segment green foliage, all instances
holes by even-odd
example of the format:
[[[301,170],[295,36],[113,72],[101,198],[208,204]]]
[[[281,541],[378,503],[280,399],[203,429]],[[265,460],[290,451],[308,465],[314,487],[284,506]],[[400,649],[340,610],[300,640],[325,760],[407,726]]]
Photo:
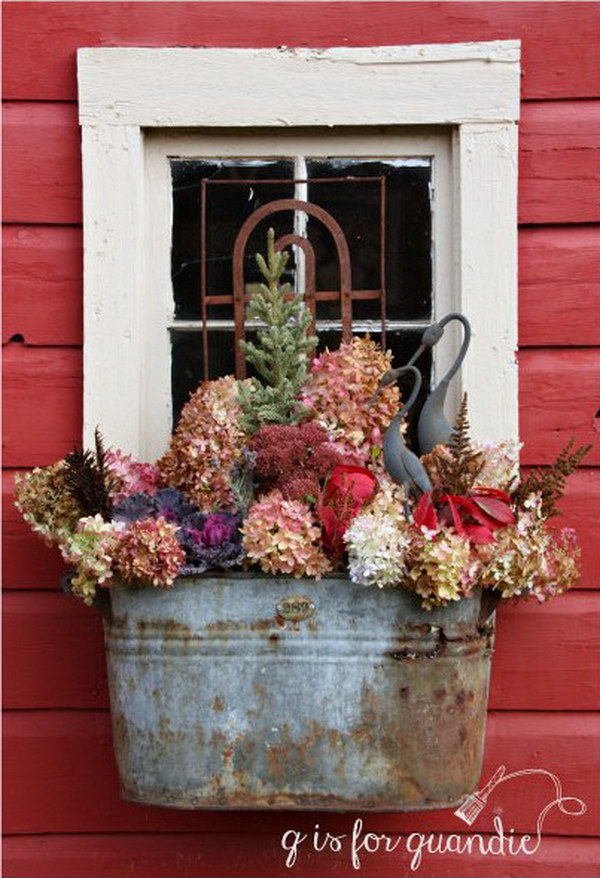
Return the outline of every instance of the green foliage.
[[[573,437],[560,452],[555,462],[547,468],[537,468],[531,471],[520,484],[513,498],[519,507],[532,494],[539,494],[541,498],[541,513],[546,518],[561,514],[556,506],[564,493],[567,477],[577,469],[583,458],[591,449],[592,445],[584,445],[574,449],[574,440]]]
[[[239,398],[242,410],[241,427],[251,434],[264,424],[292,424],[304,419],[308,410],[298,402],[298,395],[307,379],[307,352],[316,345],[317,339],[309,334],[310,315],[301,294],[291,296],[291,286],[280,282],[290,254],[286,252],[275,252],[274,230],[269,228],[267,260],[257,253],[257,263],[265,281],[252,296],[248,309],[248,317],[264,324],[257,332],[257,343],[239,341],[248,362],[252,364],[260,377],[239,385]]]

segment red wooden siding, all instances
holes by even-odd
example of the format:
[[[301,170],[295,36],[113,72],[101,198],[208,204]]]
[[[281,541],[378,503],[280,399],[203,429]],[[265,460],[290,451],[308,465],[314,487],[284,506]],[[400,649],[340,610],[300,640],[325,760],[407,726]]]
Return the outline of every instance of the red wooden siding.
[[[289,3],[181,3],[175,8],[171,3],[97,4],[94,9],[86,2],[66,2],[38,7],[36,3],[5,3],[4,89],[6,99],[63,101],[76,99],[75,52],[79,46],[195,46],[263,47],[285,45],[327,46],[348,45],[358,46],[515,39],[523,40],[523,98],[528,100],[599,97],[600,85],[596,40],[600,25],[600,10],[597,3],[488,3],[454,2],[451,8],[440,3],[355,2]]]
[[[539,766],[556,771],[569,795],[579,795],[589,806],[585,817],[549,814],[541,849],[535,857],[430,856],[416,873],[422,876],[584,876],[595,876],[600,859],[599,790],[590,780],[600,766],[600,632],[600,418],[600,189],[600,3],[407,2],[159,3],[8,2],[4,4],[4,314],[3,319],[5,414],[3,494],[5,614],[4,618],[5,780],[5,875],[31,878],[121,876],[340,876],[354,874],[346,857],[312,852],[292,870],[285,870],[279,834],[292,826],[309,832],[317,821],[332,832],[348,832],[352,815],[189,813],[139,807],[119,800],[111,743],[99,615],[58,592],[61,558],[30,534],[11,504],[14,470],[51,463],[79,440],[81,424],[82,275],[81,182],[74,54],[78,47],[100,45],[311,46],[397,44],[520,38],[523,53],[522,116],[520,125],[519,248],[520,407],[524,465],[547,464],[569,436],[594,443],[594,451],[569,486],[557,524],[577,527],[585,556],[580,588],[552,603],[503,606],[500,612],[492,682],[485,778],[502,762],[510,770]],[[528,832],[547,797],[544,781],[501,786],[475,826],[488,833],[497,812],[519,833]],[[373,816],[364,818],[369,831],[398,833],[469,830],[448,812]],[[385,876],[409,874],[407,860],[381,853],[372,855],[358,874]]]
[[[80,878],[117,875],[121,878],[173,878],[175,868],[177,878],[229,878],[233,875],[245,875],[260,878],[281,878],[290,874],[306,876],[344,878],[351,874],[347,856],[332,853],[306,854],[293,869],[287,870],[283,864],[285,857],[280,848],[280,836],[266,833],[264,826],[259,834],[228,833],[226,845],[222,834],[207,832],[170,835],[131,834],[116,836],[106,834],[55,836],[40,835],[9,837],[5,845],[5,859],[11,864],[11,878],[28,878],[39,873],[40,863],[44,862],[44,878],[62,878],[66,875],[76,875]],[[426,858],[417,873],[410,872],[406,856],[401,858],[379,852],[364,859],[364,868],[370,878],[397,878],[401,875],[416,874],[423,878],[506,878],[507,861],[504,857],[481,856],[478,852],[470,856],[452,854]],[[544,878],[588,878],[600,858],[600,842],[596,839],[545,836],[543,842]],[[539,878],[539,858],[521,854],[509,860],[512,878]],[[296,826],[292,817],[288,826]]]

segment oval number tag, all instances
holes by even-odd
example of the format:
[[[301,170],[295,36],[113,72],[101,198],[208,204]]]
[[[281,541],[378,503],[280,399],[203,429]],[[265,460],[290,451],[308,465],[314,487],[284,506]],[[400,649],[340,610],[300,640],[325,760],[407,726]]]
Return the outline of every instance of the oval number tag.
[[[312,599],[298,595],[291,595],[283,598],[276,604],[276,614],[287,621],[298,622],[310,618],[314,613],[316,609],[316,605]]]

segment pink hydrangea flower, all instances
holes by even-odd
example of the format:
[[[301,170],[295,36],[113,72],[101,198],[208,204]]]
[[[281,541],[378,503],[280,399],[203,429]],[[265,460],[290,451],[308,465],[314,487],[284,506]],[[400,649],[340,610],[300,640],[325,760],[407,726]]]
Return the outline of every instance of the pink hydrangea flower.
[[[323,552],[320,529],[308,505],[300,501],[284,499],[280,491],[276,490],[265,495],[257,502],[252,505],[242,528],[244,549],[249,559],[258,563],[265,573],[290,575],[295,577],[312,576],[318,578],[331,569],[331,563]]]
[[[185,554],[176,537],[177,526],[167,522],[162,516],[156,519],[146,519],[134,522],[122,536],[116,548],[114,562],[117,572],[126,582],[136,585],[150,584],[156,587],[170,588],[185,562]]]
[[[157,463],[164,484],[179,489],[204,512],[227,509],[233,506],[230,475],[231,469],[242,453],[245,436],[238,423],[241,412],[238,400],[237,382],[231,375],[214,381],[203,382],[184,407],[169,449]]]
[[[117,505],[133,494],[144,492],[151,495],[155,493],[159,485],[159,473],[157,468],[151,464],[137,461],[132,455],[125,454],[119,450],[109,450],[106,454],[106,459],[114,484],[111,496],[113,503]]]
[[[381,456],[383,436],[387,427],[399,408],[400,396],[398,389],[394,384],[383,389],[374,405],[369,404],[382,375],[391,368],[391,352],[385,352],[373,341],[368,338],[354,337],[351,342],[341,344],[338,350],[325,352],[313,360],[308,381],[302,396],[302,403],[313,411],[314,418],[328,431],[336,447],[342,454],[351,456],[357,463],[376,463]]]

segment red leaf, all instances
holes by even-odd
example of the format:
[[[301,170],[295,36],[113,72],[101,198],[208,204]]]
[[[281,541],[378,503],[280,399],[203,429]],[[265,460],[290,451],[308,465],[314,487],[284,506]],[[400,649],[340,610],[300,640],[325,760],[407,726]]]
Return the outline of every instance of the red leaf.
[[[473,501],[492,521],[496,523],[495,526],[513,524],[515,523],[515,517],[509,506],[503,500],[491,498],[481,498],[477,496],[472,496]]]
[[[438,517],[433,503],[431,497],[431,490],[423,494],[415,507],[413,514],[414,522],[420,527],[425,527],[429,530],[438,531],[439,527]]]
[[[362,505],[373,497],[376,486],[376,479],[372,472],[363,467],[343,464],[338,464],[333,469],[325,489],[325,497],[338,492],[344,494],[350,493],[354,499]]]
[[[455,495],[450,495],[446,494],[442,499],[445,500],[451,513],[453,525],[457,533],[463,535],[465,534],[465,529],[460,514],[458,506],[463,504],[455,502],[463,499]]]
[[[465,527],[466,534],[471,542],[477,544],[484,544],[496,541],[495,540],[494,532],[487,527],[480,525],[475,525],[467,524]]]

